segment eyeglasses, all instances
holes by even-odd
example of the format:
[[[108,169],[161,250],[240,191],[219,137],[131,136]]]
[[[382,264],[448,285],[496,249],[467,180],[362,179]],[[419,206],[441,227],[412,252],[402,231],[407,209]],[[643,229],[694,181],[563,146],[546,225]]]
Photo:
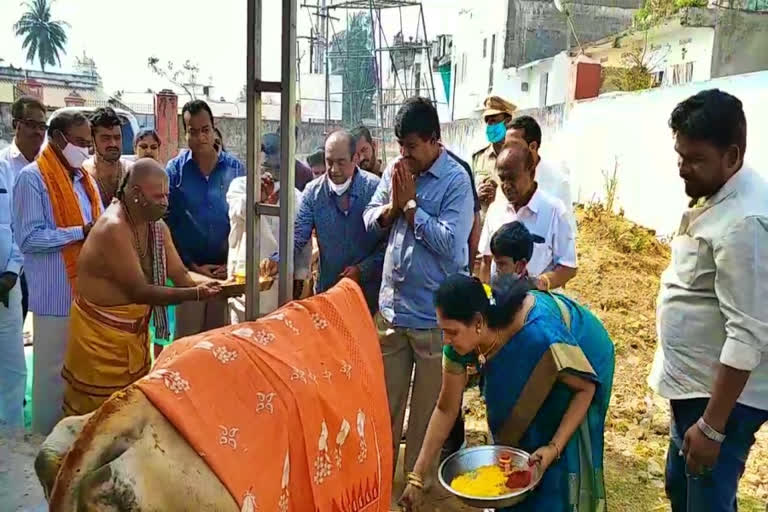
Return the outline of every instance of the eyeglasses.
[[[41,131],[46,131],[48,128],[48,124],[44,122],[40,122],[32,120],[26,119],[15,119],[19,122],[31,129]]]

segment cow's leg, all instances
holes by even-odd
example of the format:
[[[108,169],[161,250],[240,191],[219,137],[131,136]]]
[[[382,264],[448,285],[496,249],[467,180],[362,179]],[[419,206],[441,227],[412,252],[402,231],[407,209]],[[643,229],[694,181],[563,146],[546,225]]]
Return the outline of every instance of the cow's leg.
[[[65,456],[82,430],[83,427],[93,413],[80,416],[67,417],[59,422],[49,436],[45,439],[35,460],[34,467],[45,493],[46,499],[50,496],[58,472]]]

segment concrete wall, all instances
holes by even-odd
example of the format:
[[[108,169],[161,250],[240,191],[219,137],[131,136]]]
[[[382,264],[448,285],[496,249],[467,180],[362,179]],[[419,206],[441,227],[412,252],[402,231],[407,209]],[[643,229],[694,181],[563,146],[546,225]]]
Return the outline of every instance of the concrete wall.
[[[717,13],[712,61],[712,77],[719,77],[768,69],[768,12],[747,12],[729,9],[719,9]]]
[[[603,171],[612,172],[616,164],[618,178],[617,207],[623,208],[627,217],[663,234],[671,234],[676,228],[687,203],[682,182],[679,178],[671,133],[667,124],[669,115],[676,104],[701,90],[719,88],[737,96],[743,102],[748,128],[746,163],[768,175],[768,146],[764,142],[768,127],[768,71],[630,93],[606,94],[597,99],[574,102],[568,111],[560,105],[530,112],[540,121],[543,133],[541,155],[551,161],[562,161],[569,171],[574,199],[582,202],[604,198],[604,182]],[[465,120],[443,127],[443,141],[464,158],[484,145],[484,126],[480,120]]]
[[[219,128],[222,133],[227,151],[233,154],[244,163],[246,158],[247,132],[247,123],[245,118],[217,118],[214,125]],[[325,128],[323,123],[301,123],[298,132],[296,154],[300,158],[312,152],[318,147],[324,145],[325,135]],[[278,121],[262,120],[262,134],[277,131],[280,123]],[[179,148],[187,148],[185,133],[182,127],[181,119],[179,119]],[[330,131],[336,127],[329,127]]]
[[[565,15],[557,10],[551,0],[508,0],[506,29],[507,33],[504,63],[505,67],[515,67],[538,59],[547,58],[567,49],[570,31]],[[631,26],[633,14],[642,4],[643,0],[577,0],[567,3],[578,39],[583,43],[598,40],[606,36],[623,31]],[[571,47],[576,45],[576,41],[570,36]]]

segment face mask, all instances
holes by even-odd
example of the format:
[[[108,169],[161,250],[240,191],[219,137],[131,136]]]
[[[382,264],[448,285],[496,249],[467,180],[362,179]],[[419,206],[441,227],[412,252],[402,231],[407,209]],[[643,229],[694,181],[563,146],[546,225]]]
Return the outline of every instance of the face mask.
[[[88,148],[76,146],[68,142],[62,152],[70,167],[77,169],[81,167],[84,161],[90,157]]]
[[[139,192],[139,203],[144,213],[150,221],[157,221],[163,218],[167,210],[167,205],[150,202],[143,193]]]
[[[348,189],[351,184],[352,179],[350,176],[344,183],[340,184],[336,184],[328,177],[328,184],[332,191],[339,196],[343,195]]]
[[[500,122],[501,123],[490,124],[486,125],[486,132],[487,140],[491,143],[497,143],[503,141],[505,137],[506,131],[506,127],[504,123]]]

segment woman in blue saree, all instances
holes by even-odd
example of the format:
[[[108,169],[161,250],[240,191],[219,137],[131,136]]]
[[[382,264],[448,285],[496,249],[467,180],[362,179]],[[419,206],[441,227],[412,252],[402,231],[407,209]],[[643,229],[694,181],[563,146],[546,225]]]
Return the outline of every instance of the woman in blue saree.
[[[540,465],[543,476],[537,488],[525,501],[508,510],[559,512],[602,512],[606,507],[603,474],[603,429],[612,385],[614,366],[614,345],[599,320],[585,308],[566,296],[530,290],[529,282],[509,275],[500,276],[491,289],[470,276],[454,275],[444,280],[435,297],[439,325],[444,335],[444,367],[441,393],[429,424],[423,446],[401,501],[410,511],[421,498],[421,483],[449,432],[458,413],[469,367],[475,365],[484,377],[483,392],[487,406],[488,422],[495,443],[518,447],[532,454],[531,462]]]

